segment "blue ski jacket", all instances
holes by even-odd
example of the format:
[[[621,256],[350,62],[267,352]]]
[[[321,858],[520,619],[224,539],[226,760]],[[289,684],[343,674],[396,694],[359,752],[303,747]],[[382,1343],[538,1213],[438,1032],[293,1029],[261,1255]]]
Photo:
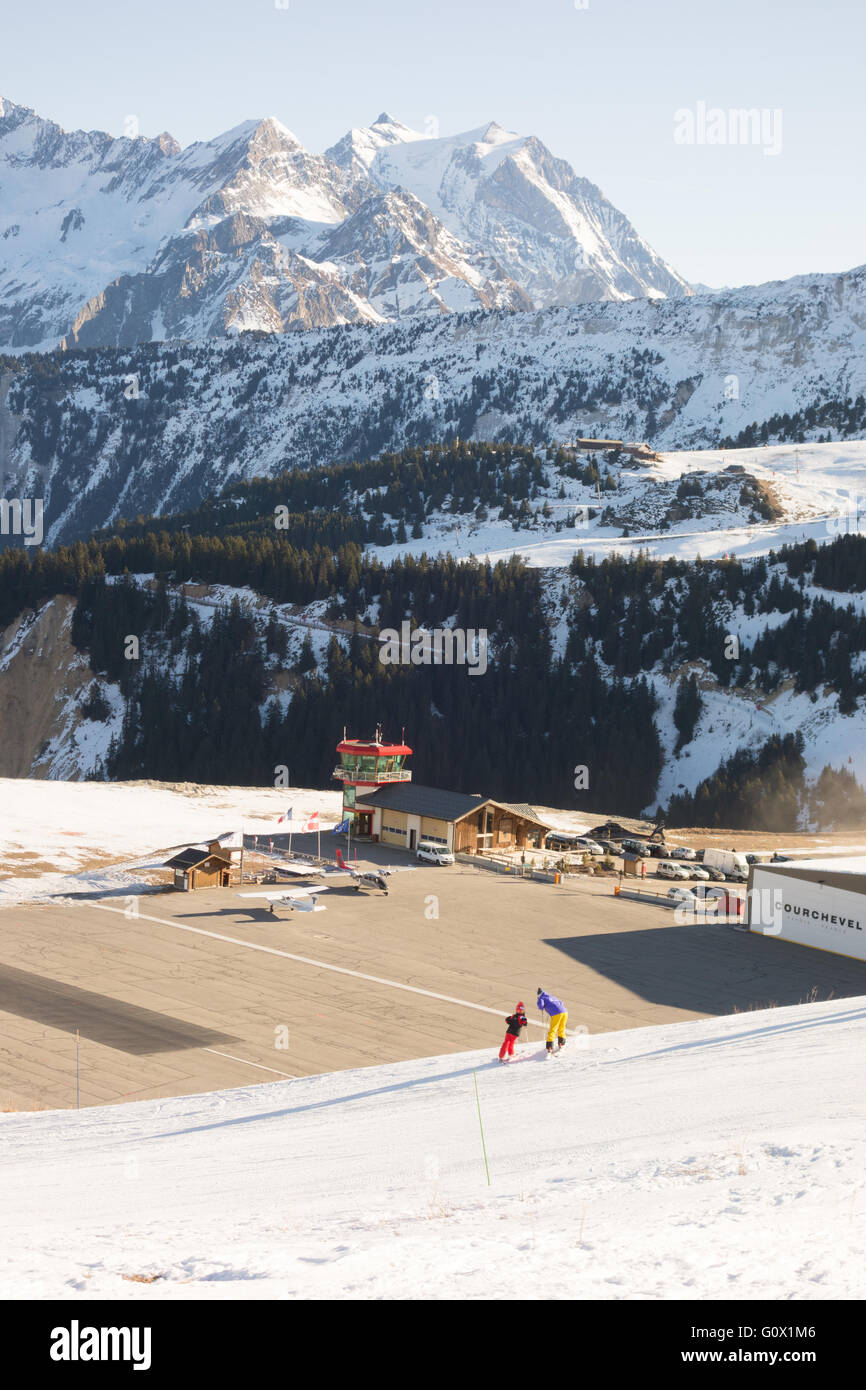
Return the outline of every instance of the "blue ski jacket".
[[[537,1007],[552,1016],[567,1012],[562,1001],[546,993],[542,993],[537,998]]]

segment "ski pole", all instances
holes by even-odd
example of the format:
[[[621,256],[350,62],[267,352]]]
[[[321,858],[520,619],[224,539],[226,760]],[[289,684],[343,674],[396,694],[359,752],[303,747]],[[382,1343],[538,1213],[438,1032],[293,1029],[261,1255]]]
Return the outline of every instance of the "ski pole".
[[[487,1180],[487,1184],[490,1185],[490,1176],[481,1113],[479,1091],[478,1093],[477,1071],[473,1071],[480,1130]]]

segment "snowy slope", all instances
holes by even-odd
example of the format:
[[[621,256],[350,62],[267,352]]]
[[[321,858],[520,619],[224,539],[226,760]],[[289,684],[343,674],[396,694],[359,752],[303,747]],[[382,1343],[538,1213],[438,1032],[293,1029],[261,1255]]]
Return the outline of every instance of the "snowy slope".
[[[537,1042],[506,1068],[494,1061],[500,1035],[491,1026],[491,1049],[184,1098],[81,1111],[1,1116],[0,1162],[0,1294],[7,1297],[216,1298],[548,1298],[851,1299],[864,1297],[862,1052],[866,1037],[866,999],[851,999],[576,1039],[552,1062],[540,1061]],[[491,1180],[486,1181],[472,1073],[476,1073]]]
[[[455,438],[538,443],[585,436],[650,441],[657,450],[703,450],[769,416],[866,393],[866,267],[838,276],[815,276],[704,297],[582,305],[529,313],[504,312],[419,314],[399,324],[352,325],[258,341],[218,342],[57,357],[48,372],[59,379],[47,403],[44,366],[5,378],[0,395],[0,462],[6,496],[43,496],[50,541],[78,537],[123,515],[180,510],[222,490],[230,480],[343,459],[373,457],[387,450]],[[409,290],[398,271],[372,280],[360,265],[356,300],[371,293],[383,313]],[[444,263],[424,291],[444,297],[462,281],[446,275]],[[412,241],[413,205],[397,200],[390,213],[408,219],[401,235]],[[477,293],[497,293],[484,265],[478,265]],[[139,400],[125,395],[130,378],[138,382]],[[736,377],[737,398],[725,396],[732,377]],[[369,226],[371,245],[383,229]]]
[[[519,552],[533,568],[557,569],[566,566],[579,551],[600,561],[613,554],[629,557],[643,550],[654,558],[705,559],[766,555],[770,550],[812,539],[819,545],[866,528],[866,441],[846,441],[838,443],[779,445],[737,450],[691,450],[663,452],[652,466],[625,466],[617,471],[618,491],[604,495],[603,505],[617,521],[603,522],[595,488],[571,479],[561,480],[555,469],[550,469],[551,484],[532,501],[536,514],[531,523],[518,526],[491,513],[485,520],[444,510],[426,521],[423,537],[405,543],[369,548],[385,563],[399,555],[444,554],[500,560]],[[710,506],[697,506],[698,516],[659,527],[658,521],[671,504],[674,483],[697,476],[730,482],[729,504],[712,510],[714,491],[707,491]],[[725,474],[732,465],[769,486],[781,515],[773,522],[750,517],[750,506],[740,504],[737,496],[744,480],[742,474]],[[549,519],[539,515],[545,500],[552,506]]]

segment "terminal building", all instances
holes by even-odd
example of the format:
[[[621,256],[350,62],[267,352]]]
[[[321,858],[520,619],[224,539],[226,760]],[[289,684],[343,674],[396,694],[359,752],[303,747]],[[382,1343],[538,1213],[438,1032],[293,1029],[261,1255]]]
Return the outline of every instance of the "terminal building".
[[[372,837],[384,843],[399,846],[411,851],[422,841],[435,843],[455,853],[475,854],[499,850],[512,851],[529,847],[540,848],[549,826],[542,821],[532,807],[499,802],[489,798],[414,784],[404,784],[379,788],[363,798],[364,805],[372,810]]]
[[[343,784],[343,819],[350,822],[352,834],[414,852],[422,841],[437,844],[455,853],[480,853],[542,847],[548,826],[529,805],[504,803],[483,796],[418,785],[412,781],[412,773],[404,765],[413,750],[403,742],[390,744],[382,740],[381,728],[377,728],[374,740],[343,739],[337,746],[340,762],[332,775]]]

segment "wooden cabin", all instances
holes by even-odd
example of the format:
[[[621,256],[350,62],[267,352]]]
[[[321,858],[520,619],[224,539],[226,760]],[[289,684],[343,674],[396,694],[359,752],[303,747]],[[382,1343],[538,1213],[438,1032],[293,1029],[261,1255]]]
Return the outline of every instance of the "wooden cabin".
[[[198,888],[229,887],[233,879],[231,855],[229,851],[222,852],[198,846],[181,851],[165,863],[164,867],[173,871],[174,879],[174,888],[178,891],[190,891]]]

